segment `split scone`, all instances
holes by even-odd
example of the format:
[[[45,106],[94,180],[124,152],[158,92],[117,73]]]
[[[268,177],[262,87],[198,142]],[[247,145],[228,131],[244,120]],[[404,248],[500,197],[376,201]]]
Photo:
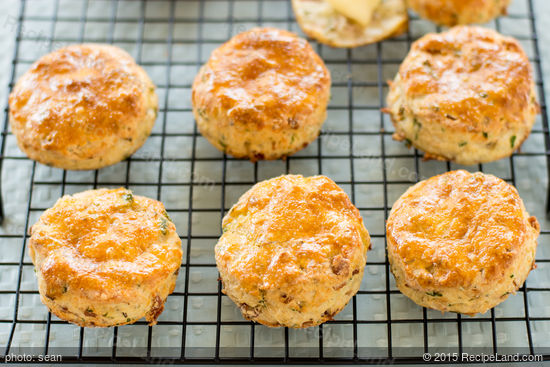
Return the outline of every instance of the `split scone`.
[[[292,4],[297,21],[304,33],[317,41],[334,47],[351,48],[373,43],[398,35],[407,31],[408,27],[408,17],[405,0],[292,0]]]
[[[486,23],[495,18],[501,15],[505,15],[507,7],[512,0],[407,0],[407,5],[416,12],[423,18],[430,20],[439,25],[446,26],[453,26],[463,24],[479,24]]]
[[[394,204],[387,222],[387,245],[390,267],[400,291],[419,305],[444,312],[448,311],[472,315],[478,313],[483,313],[499,304],[522,286],[529,273],[535,266],[535,253],[540,229],[536,218],[528,214],[515,188],[497,177],[479,172],[473,174],[463,170],[458,170],[436,176],[412,186]]]
[[[154,85],[144,70],[138,66],[127,52],[114,46],[97,44],[80,44],[66,47],[41,57],[18,81],[10,95],[9,102],[9,116],[11,129],[21,150],[30,158],[44,164],[71,170],[81,170],[96,169],[111,165],[125,159],[141,147],[150,134],[157,115],[158,101]]]
[[[511,155],[529,135],[539,109],[537,102],[532,69],[527,56],[517,40],[503,36],[490,29],[470,26],[458,26],[446,32],[426,35],[414,43],[409,53],[401,65],[388,94],[386,111],[390,113],[396,131],[393,138],[402,140],[425,152],[425,158],[448,160],[467,165],[494,161]]]
[[[366,253],[370,246],[370,239],[359,212],[342,189],[326,176],[305,177],[298,175],[284,175],[257,184],[244,194],[223,220],[223,234],[215,247],[216,261],[225,293],[237,304],[245,318],[272,327],[281,326],[299,328],[314,326],[329,320],[342,309],[359,289],[366,261]]]
[[[152,199],[132,195],[131,191],[122,188],[111,190],[105,189],[91,190],[61,197],[54,206],[43,213],[38,222],[32,226],[29,246],[31,258],[35,266],[41,300],[51,312],[60,318],[84,327],[106,327],[133,323],[143,317],[153,326],[163,310],[166,298],[173,291],[182,259],[181,241],[162,203]]]
[[[247,158],[252,161],[284,158],[303,148],[316,139],[326,118],[326,110],[329,98],[331,81],[329,72],[320,58],[306,41],[289,32],[273,28],[255,28],[239,34],[213,52],[194,80],[192,94],[193,111],[198,128],[204,137],[220,150],[237,158]]]

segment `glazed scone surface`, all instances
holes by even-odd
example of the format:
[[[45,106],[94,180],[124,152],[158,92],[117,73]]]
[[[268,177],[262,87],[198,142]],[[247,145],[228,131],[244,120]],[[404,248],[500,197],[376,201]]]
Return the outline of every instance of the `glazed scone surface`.
[[[247,158],[251,160],[283,158],[303,148],[317,137],[325,119],[330,90],[330,75],[323,62],[306,41],[289,32],[273,28],[256,28],[239,34],[213,52],[208,61],[200,70],[194,81],[192,94],[193,110],[199,131],[218,149],[237,158]]]
[[[327,0],[292,0],[292,4],[297,21],[304,33],[322,43],[335,47],[351,48],[373,43],[398,35],[406,31],[408,27],[408,15],[404,0],[383,0],[374,12],[371,22],[365,27],[349,19],[335,10]]]
[[[416,41],[400,67],[397,75],[390,86],[387,103],[396,131],[394,138],[404,140],[426,153],[426,158],[449,160],[466,165],[493,161],[510,155],[519,148],[530,132],[538,112],[532,70],[528,58],[517,40],[503,36],[492,30],[469,26],[459,26],[439,34],[429,34]]]
[[[153,326],[162,311],[167,297],[173,290],[182,259],[181,241],[162,204],[155,200],[135,195],[130,190],[122,189],[105,189],[91,190],[61,197],[54,206],[43,213],[38,222],[32,226],[29,247],[30,255],[35,267],[42,302],[58,317],[81,326],[102,327],[133,323],[143,317]]]
[[[370,238],[359,213],[343,190],[325,176],[304,177],[296,175],[286,175],[258,183],[244,194],[223,220],[223,234],[215,248],[217,264],[226,294],[239,306],[244,317],[271,327],[284,326],[297,328],[315,326],[330,319],[343,308],[358,290],[362,279]]]
[[[434,22],[439,25],[450,26],[469,24],[480,24],[485,23],[501,15],[506,14],[506,10],[511,0],[407,0],[407,5],[421,16]]]
[[[390,265],[400,291],[421,306],[443,311],[449,311],[467,314],[483,313],[503,301],[521,287],[534,265],[539,225],[536,218],[528,214],[515,188],[495,176],[458,170],[436,176],[412,186],[394,203],[387,222],[387,246]]]
[[[154,85],[142,68],[138,66],[127,52],[114,46],[97,44],[82,44],[65,47],[41,57],[18,81],[11,94],[9,102],[11,130],[16,136],[19,147],[32,159],[45,164],[66,169],[95,169],[114,164],[133,154],[144,142],[150,134],[157,115],[158,101]]]

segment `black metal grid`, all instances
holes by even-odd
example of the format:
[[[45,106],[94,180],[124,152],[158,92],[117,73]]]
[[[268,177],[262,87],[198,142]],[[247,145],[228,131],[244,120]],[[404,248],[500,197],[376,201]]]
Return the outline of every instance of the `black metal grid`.
[[[529,295],[535,293],[550,295],[550,287],[523,286],[521,308],[514,316],[498,316],[494,310],[480,317],[442,316],[425,309],[416,317],[397,317],[391,307],[399,293],[393,284],[386,256],[369,258],[365,278],[371,277],[369,269],[381,269],[382,288],[362,289],[351,301],[346,315],[296,336],[293,330],[283,329],[279,354],[270,357],[261,352],[257,336],[266,328],[239,319],[228,321],[222,310],[224,299],[219,281],[215,289],[197,290],[190,279],[198,268],[198,274],[215,272],[214,260],[193,261],[193,252],[211,251],[219,233],[194,233],[200,221],[220,219],[239,194],[264,177],[265,168],[276,166],[280,173],[334,173],[335,168],[348,172],[335,180],[346,189],[366,218],[366,224],[377,247],[384,247],[384,221],[391,207],[390,191],[397,187],[406,187],[423,177],[424,165],[417,151],[394,151],[397,143],[390,140],[391,128],[382,112],[386,91],[385,82],[396,70],[403,57],[388,56],[385,51],[407,46],[420,35],[410,31],[406,35],[361,49],[337,51],[317,44],[316,49],[333,72],[333,100],[329,108],[329,120],[339,122],[325,127],[320,139],[309,148],[283,162],[251,163],[239,161],[224,155],[204,154],[203,141],[192,120],[189,105],[177,105],[181,92],[190,90],[191,80],[173,81],[172,70],[178,68],[198,69],[208,56],[209,50],[251,25],[272,25],[297,31],[289,1],[214,0],[158,2],[139,0],[105,2],[102,15],[89,15],[95,0],[80,0],[78,16],[60,14],[67,4],[59,0],[52,0],[52,14],[32,14],[33,0],[22,0],[14,28],[16,44],[10,83],[11,88],[19,73],[35,60],[20,56],[25,43],[43,46],[42,53],[57,47],[59,43],[104,42],[133,47],[136,60],[151,72],[158,68],[164,69],[164,75],[155,80],[159,89],[160,114],[150,140],[159,144],[142,151],[116,167],[114,175],[104,177],[101,171],[80,175],[65,171],[60,172],[48,171],[54,177],[38,178],[42,166],[9,149],[11,135],[6,117],[2,133],[0,165],[9,161],[26,162],[31,166],[24,228],[2,232],[0,241],[20,242],[18,260],[0,262],[0,272],[10,268],[17,273],[13,289],[0,290],[1,303],[13,301],[13,316],[0,318],[0,326],[9,331],[3,354],[8,354],[21,345],[16,343],[18,327],[45,325],[43,343],[38,349],[43,353],[52,352],[51,329],[67,324],[48,313],[44,318],[21,315],[21,305],[25,297],[36,296],[38,290],[22,288],[25,271],[33,267],[26,255],[27,229],[47,205],[35,204],[35,196],[44,188],[56,188],[60,194],[103,186],[124,186],[166,201],[170,190],[181,190],[187,194],[187,203],[179,207],[168,207],[171,215],[175,216],[185,251],[181,274],[177,289],[169,299],[181,305],[181,320],[166,320],[161,316],[158,326],[149,327],[142,321],[135,325],[146,330],[139,355],[121,355],[122,346],[131,336],[121,333],[130,326],[109,328],[108,354],[88,353],[85,328],[77,328],[75,352],[64,356],[63,362],[116,362],[263,363],[399,363],[422,362],[421,353],[438,350],[429,343],[434,339],[430,329],[435,324],[456,325],[456,341],[451,343],[452,350],[461,353],[469,349],[463,334],[470,325],[488,325],[490,342],[486,353],[504,350],[499,344],[497,329],[500,323],[521,323],[526,329],[523,353],[540,352],[533,339],[532,329],[538,323],[550,322],[550,314],[533,316],[529,312]],[[528,35],[513,35],[531,50],[541,106],[541,121],[531,134],[543,136],[544,146],[536,150],[514,154],[505,165],[509,182],[516,184],[515,160],[526,157],[550,158],[550,140],[532,0],[523,0],[526,4],[524,13],[512,14],[493,23],[497,30],[502,30],[502,22],[525,22]],[[248,328],[249,342],[234,356],[225,356],[222,329],[227,327]],[[215,339],[204,356],[193,357],[194,338],[189,331],[195,326],[214,329]],[[163,327],[181,327],[181,338],[178,346],[155,352],[156,340],[163,333],[154,331]],[[400,325],[420,327],[418,350],[414,353],[400,350]],[[209,321],[196,321],[190,304],[196,296],[215,299],[215,306]],[[384,342],[379,355],[369,348],[363,353],[359,333],[367,327],[374,333],[381,326]],[[359,315],[363,300],[371,296],[383,299],[385,318],[373,319]],[[369,205],[357,203],[360,187],[381,188],[381,203]],[[340,354],[327,344],[339,326],[351,341],[340,348]],[[313,356],[296,356],[295,344],[302,336],[308,338]],[[219,191],[219,203],[201,208],[195,197],[203,195],[205,186],[214,198]],[[380,164],[376,177],[363,177],[364,161],[368,164]],[[47,34],[29,32],[27,23],[46,22]],[[137,165],[151,166],[146,171],[154,173],[144,178],[132,175]],[[184,150],[190,147],[189,155],[178,155],[167,149],[176,143]],[[149,16],[148,11],[154,6],[168,7],[164,15]],[[395,161],[409,169],[408,174],[395,177]],[[365,154],[356,148],[376,144],[378,152]],[[72,32],[59,34],[56,29],[63,23],[72,24]],[[375,77],[360,81],[362,68],[374,71]],[[108,29],[102,36],[86,34],[95,26]],[[134,34],[116,34],[118,25],[128,25]],[[369,217],[383,215],[381,226],[369,225]],[[166,37],[154,38],[157,27],[167,27]],[[270,15],[271,9],[286,9],[284,17]],[[256,7],[256,15],[237,14],[250,7]],[[125,6],[129,6],[139,14],[131,17],[124,13]],[[454,165],[441,163],[435,170],[450,170]],[[227,16],[218,17],[216,7],[227,9]],[[184,121],[182,130],[173,129],[174,121]],[[550,232],[542,227],[541,246]],[[550,258],[541,258],[536,261],[543,265],[550,262]],[[221,38],[215,37],[211,27],[225,35]],[[175,178],[166,173],[188,172]],[[159,60],[151,59],[151,50],[158,53]],[[235,169],[243,174],[230,178]],[[478,165],[477,170],[487,169],[487,165]],[[191,15],[185,12],[186,6],[193,10]],[[193,29],[195,34],[186,34],[186,29]],[[341,104],[338,96],[347,96]],[[544,360],[550,360],[550,354],[544,354]]]

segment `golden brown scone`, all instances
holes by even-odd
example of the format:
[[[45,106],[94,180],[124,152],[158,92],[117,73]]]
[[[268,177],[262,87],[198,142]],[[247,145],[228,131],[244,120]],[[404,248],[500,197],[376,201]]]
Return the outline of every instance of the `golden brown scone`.
[[[91,190],[61,197],[53,207],[44,212],[37,223],[32,226],[29,247],[31,258],[35,266],[41,299],[51,312],[60,318],[84,327],[104,327],[134,323],[143,317],[153,326],[163,310],[166,298],[174,289],[182,258],[181,241],[162,203],[152,199],[132,195],[131,191],[122,188],[110,190],[106,189]]]
[[[276,159],[288,156],[303,148],[318,137],[322,125],[325,120],[331,82],[330,75],[323,62],[306,41],[289,32],[273,28],[256,28],[236,36],[213,52],[209,60],[200,70],[194,81],[192,94],[193,110],[198,127],[203,136],[220,150],[238,158],[247,158],[253,161],[264,159]]]
[[[325,0],[292,0],[292,4],[297,21],[304,33],[310,37],[320,42],[334,47],[351,48],[373,43],[402,34],[408,30],[408,15],[404,0],[383,0],[374,13],[371,21],[366,27],[362,26],[339,13]]]
[[[98,44],[81,44],[63,48],[42,57],[19,79],[12,92],[9,100],[11,129],[16,137],[20,148],[28,157],[41,163],[61,168],[75,170],[95,169],[114,164],[128,157],[141,147],[151,132],[157,115],[158,103],[154,85],[143,69],[137,65],[128,53],[117,47]]]
[[[507,7],[511,0],[407,0],[407,5],[422,17],[432,21],[438,25],[451,26],[462,24],[479,24],[486,23],[495,18],[501,15],[505,15]]]
[[[359,212],[342,189],[326,176],[305,177],[298,175],[284,175],[257,184],[244,194],[223,220],[223,234],[215,247],[216,261],[226,294],[239,306],[245,318],[272,327],[283,326],[297,328],[314,326],[329,320],[342,309],[359,289],[366,261],[366,253],[370,245],[370,239]]]
[[[539,225],[536,218],[528,214],[515,188],[497,177],[479,172],[473,174],[463,170],[458,170],[436,176],[412,186],[394,204],[387,222],[387,245],[389,262],[399,290],[419,305],[437,310],[468,314],[483,313],[500,303],[521,287],[534,265]]]
[[[492,30],[469,26],[459,26],[439,34],[429,34],[416,41],[400,67],[397,75],[391,84],[387,100],[388,110],[396,130],[394,136],[395,140],[404,140],[426,153],[425,157],[452,161],[466,165],[493,161],[511,155],[529,135],[539,109],[536,100],[532,70],[526,54],[515,39],[503,36]]]

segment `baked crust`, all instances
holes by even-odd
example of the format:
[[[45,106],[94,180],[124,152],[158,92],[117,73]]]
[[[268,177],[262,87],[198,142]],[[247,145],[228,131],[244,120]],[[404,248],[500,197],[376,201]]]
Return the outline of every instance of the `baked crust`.
[[[325,176],[304,177],[297,175],[286,175],[258,183],[240,198],[223,220],[223,233],[215,248],[217,264],[226,294],[239,306],[244,317],[271,327],[283,326],[297,328],[314,326],[329,320],[343,308],[358,290],[362,279],[370,238],[359,213],[343,190]]]
[[[334,10],[327,0],[292,0],[292,4],[297,21],[304,33],[315,40],[333,47],[352,48],[373,43],[402,34],[408,30],[408,15],[404,0],[383,0],[374,13],[371,23],[365,28]]]
[[[181,241],[162,204],[158,201],[140,196],[134,196],[131,191],[122,188],[111,190],[105,189],[91,190],[61,197],[54,206],[44,212],[37,223],[32,226],[29,246],[30,256],[35,266],[41,300],[59,318],[85,327],[104,327],[134,323],[143,316],[153,326],[162,311],[167,297],[173,290],[182,259]]]
[[[536,218],[528,214],[515,188],[497,177],[479,172],[473,174],[463,170],[458,170],[436,176],[412,186],[394,203],[387,222],[387,246],[390,265],[400,291],[420,305],[434,309],[468,314],[483,313],[506,299],[508,295],[521,287],[534,265],[537,240],[540,229]]]
[[[479,24],[486,23],[495,18],[501,15],[505,15],[507,7],[511,0],[407,0],[407,5],[422,17],[430,20],[439,25],[452,26],[463,24]]]
[[[326,117],[326,110],[330,93],[330,75],[323,62],[306,41],[289,32],[273,28],[256,28],[239,34],[213,52],[209,60],[200,70],[194,81],[192,94],[193,110],[198,127],[203,136],[221,151],[239,158],[247,158],[251,160],[283,158],[301,149],[318,137],[322,125]]]
[[[81,44],[66,47],[41,57],[18,81],[10,95],[10,124],[19,146],[30,158],[44,164],[66,169],[95,169],[114,164],[133,154],[144,142],[150,134],[157,115],[158,101],[154,85],[142,68],[136,64],[130,55],[123,50],[114,46],[97,44]]]
[[[474,164],[492,161],[511,155],[529,135],[539,109],[535,95],[535,86],[530,63],[520,44],[515,39],[503,36],[492,30],[470,26],[458,26],[446,32],[426,35],[413,44],[409,53],[401,65],[394,81],[390,83],[390,89],[387,99],[388,109],[396,130],[395,138],[399,140],[407,139],[409,143],[427,153],[427,158],[436,158],[454,161],[461,164]]]

